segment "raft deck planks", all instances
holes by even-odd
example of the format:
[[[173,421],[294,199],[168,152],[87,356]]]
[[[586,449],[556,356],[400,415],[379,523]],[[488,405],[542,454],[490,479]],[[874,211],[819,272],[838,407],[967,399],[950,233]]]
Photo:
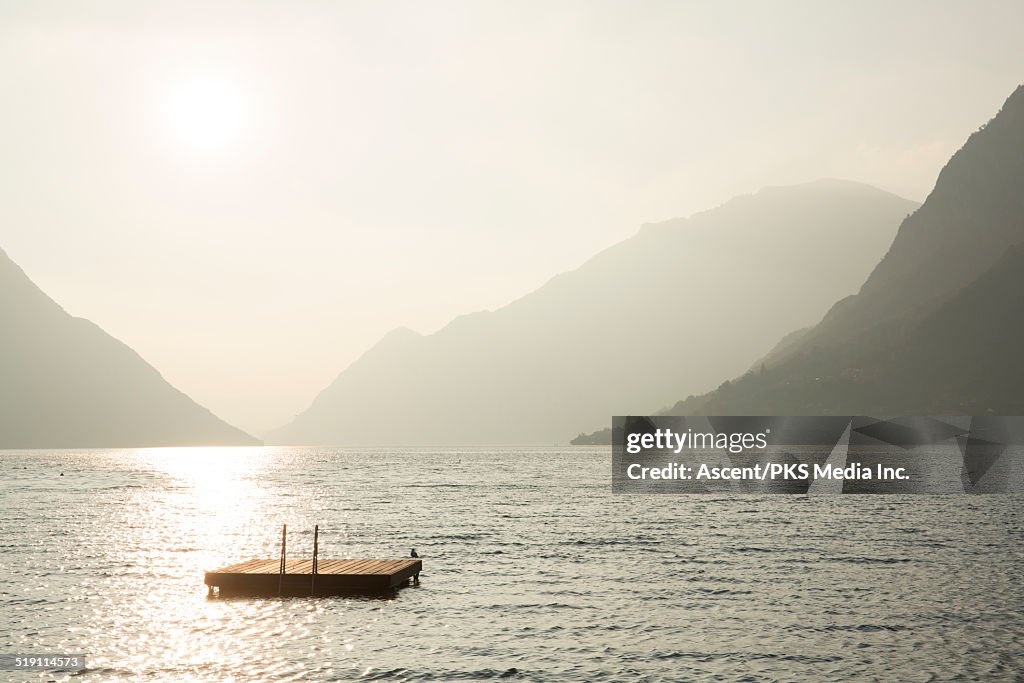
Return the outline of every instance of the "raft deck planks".
[[[334,560],[318,558],[316,575],[312,574],[313,560],[286,560],[284,573],[280,573],[281,561],[271,559],[252,559],[206,573],[204,581],[212,595],[215,586],[222,596],[231,595],[273,596],[280,595],[327,595],[351,593],[386,593],[418,576],[422,568],[422,561],[418,559],[389,560],[367,559]]]

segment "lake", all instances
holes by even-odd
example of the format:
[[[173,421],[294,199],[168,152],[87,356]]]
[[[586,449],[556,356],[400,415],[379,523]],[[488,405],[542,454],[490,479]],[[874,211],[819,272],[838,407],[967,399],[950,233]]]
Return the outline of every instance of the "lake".
[[[502,678],[513,681],[669,681],[1016,680],[1024,666],[1023,496],[911,495],[855,496],[612,495],[610,487],[610,448],[438,449],[207,448],[0,452],[0,653],[86,653],[84,674],[0,672],[4,680],[263,681],[430,681]],[[314,524],[319,524],[321,558],[404,557],[415,546],[425,562],[420,584],[388,598],[207,599],[202,572],[250,557],[277,558],[281,524],[289,524],[289,558],[310,557]]]

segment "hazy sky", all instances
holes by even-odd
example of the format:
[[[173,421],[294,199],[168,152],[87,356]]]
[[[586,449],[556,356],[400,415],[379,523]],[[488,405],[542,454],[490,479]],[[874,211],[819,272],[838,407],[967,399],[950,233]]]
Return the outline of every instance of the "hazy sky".
[[[235,425],[256,432],[281,425],[385,332],[399,325],[430,333],[459,313],[500,306],[634,232],[640,223],[693,213],[762,186],[837,176],[866,182],[922,200],[944,162],[1024,78],[1024,2],[691,3],[681,2],[187,2],[0,2],[0,246],[70,313],[90,319],[137,350],[179,388]]]

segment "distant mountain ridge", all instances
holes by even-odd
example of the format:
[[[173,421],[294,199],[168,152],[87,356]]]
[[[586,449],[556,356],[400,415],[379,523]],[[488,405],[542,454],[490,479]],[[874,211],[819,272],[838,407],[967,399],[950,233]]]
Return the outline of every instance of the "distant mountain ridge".
[[[859,183],[831,180],[784,188],[769,188],[688,218],[645,225],[635,236],[601,252],[578,269],[555,277],[542,287],[498,310],[461,316],[433,335],[424,336],[405,329],[393,331],[338,376],[295,421],[267,436],[277,444],[424,445],[543,443],[566,442],[579,424],[604,425],[611,414],[674,401],[680,385],[709,388],[723,375],[736,374],[772,341],[797,326],[812,324],[836,298],[852,292],[891,241],[898,223],[918,204]]]
[[[131,349],[86,319],[72,317],[33,283],[0,248],[0,391],[0,449],[169,446],[174,445],[253,445],[261,442],[224,422],[166,382],[156,370]]]
[[[993,414],[1024,415],[1024,362],[1020,348],[1024,342],[1024,85],[1011,94],[998,114],[969,138],[940,173],[935,188],[918,211],[904,221],[890,249],[856,295],[839,301],[817,326],[769,353],[764,371],[755,370],[706,394],[678,402],[669,412],[676,414]]]

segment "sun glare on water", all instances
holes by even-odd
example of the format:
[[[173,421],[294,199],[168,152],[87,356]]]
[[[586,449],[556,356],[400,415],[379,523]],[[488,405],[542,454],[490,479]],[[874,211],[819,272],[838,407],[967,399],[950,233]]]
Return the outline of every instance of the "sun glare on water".
[[[188,509],[194,512],[194,517],[176,519],[182,538],[193,538],[199,547],[217,548],[224,533],[244,527],[249,523],[251,513],[259,507],[264,494],[259,483],[261,476],[272,460],[271,451],[263,448],[183,447],[144,449],[139,454],[154,470],[168,477],[167,490],[172,498],[178,501],[179,509]]]
[[[230,82],[211,78],[196,78],[178,84],[170,89],[167,96],[165,113],[168,125],[178,140],[202,151],[210,151],[222,148],[232,143],[242,134],[245,122],[245,109],[242,96]]]

